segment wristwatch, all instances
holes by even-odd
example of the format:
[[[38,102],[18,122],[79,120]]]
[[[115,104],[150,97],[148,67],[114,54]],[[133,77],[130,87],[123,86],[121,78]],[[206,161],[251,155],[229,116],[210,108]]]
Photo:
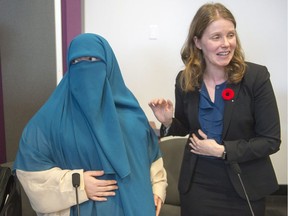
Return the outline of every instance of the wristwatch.
[[[222,155],[222,159],[225,160],[227,159],[227,153],[225,149],[224,150]]]

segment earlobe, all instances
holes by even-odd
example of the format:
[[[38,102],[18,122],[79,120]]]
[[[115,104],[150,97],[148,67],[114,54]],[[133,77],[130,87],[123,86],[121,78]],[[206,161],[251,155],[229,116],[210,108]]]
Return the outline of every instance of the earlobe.
[[[199,43],[199,39],[196,37],[198,36],[194,36],[193,40],[194,40],[195,45],[199,50],[203,50],[202,49]]]

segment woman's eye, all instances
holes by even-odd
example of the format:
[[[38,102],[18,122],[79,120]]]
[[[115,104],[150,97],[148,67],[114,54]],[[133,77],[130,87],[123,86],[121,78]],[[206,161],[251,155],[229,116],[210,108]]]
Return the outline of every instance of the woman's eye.
[[[71,64],[76,64],[80,61],[76,59],[75,59],[73,60],[72,60]]]
[[[87,61],[91,62],[100,61],[100,59],[95,57],[82,57],[72,60],[71,64],[76,64],[82,61]]]
[[[230,34],[228,34],[228,38],[232,38],[236,35],[232,33]]]
[[[220,38],[220,36],[218,35],[216,35],[212,37],[212,40],[219,40]]]
[[[95,57],[89,57],[89,61],[99,61],[101,60]]]

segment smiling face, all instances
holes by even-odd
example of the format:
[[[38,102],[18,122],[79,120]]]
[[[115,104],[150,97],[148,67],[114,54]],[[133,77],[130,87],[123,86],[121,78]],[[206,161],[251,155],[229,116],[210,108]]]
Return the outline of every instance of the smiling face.
[[[214,68],[224,70],[224,67],[228,65],[232,58],[237,45],[236,38],[236,32],[234,24],[231,21],[221,18],[214,21],[208,25],[203,34],[201,38],[195,36],[194,39],[195,44],[198,49],[202,50],[203,54],[206,64],[206,70],[210,71]]]

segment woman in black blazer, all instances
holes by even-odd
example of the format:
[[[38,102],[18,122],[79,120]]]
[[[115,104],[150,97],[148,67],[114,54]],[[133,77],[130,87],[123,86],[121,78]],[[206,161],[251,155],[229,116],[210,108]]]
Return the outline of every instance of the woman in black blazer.
[[[173,117],[174,108],[171,100],[155,99],[148,103],[156,117],[161,123],[161,136],[183,136],[190,134],[184,152],[179,182],[179,188],[181,203],[181,216],[206,216],[210,215],[217,216],[238,216],[255,215],[263,216],[265,211],[265,196],[277,190],[278,184],[269,155],[278,151],[281,142],[280,137],[280,124],[278,110],[275,97],[267,68],[253,63],[245,62],[240,43],[236,30],[236,22],[230,11],[220,3],[211,3],[201,6],[192,21],[187,39],[182,50],[182,59],[186,68],[177,75],[175,89],[175,112]]]

